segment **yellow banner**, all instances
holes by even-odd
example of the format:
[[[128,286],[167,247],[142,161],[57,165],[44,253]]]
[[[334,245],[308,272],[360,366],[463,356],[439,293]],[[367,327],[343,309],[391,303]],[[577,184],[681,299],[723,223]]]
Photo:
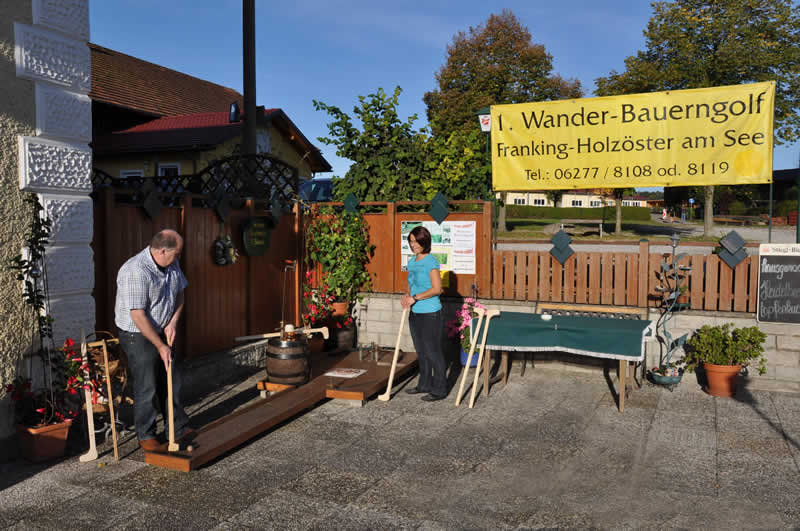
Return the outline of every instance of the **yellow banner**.
[[[491,135],[493,186],[498,191],[591,188],[611,188],[767,183],[772,182],[774,81],[734,86],[534,103],[491,106]]]

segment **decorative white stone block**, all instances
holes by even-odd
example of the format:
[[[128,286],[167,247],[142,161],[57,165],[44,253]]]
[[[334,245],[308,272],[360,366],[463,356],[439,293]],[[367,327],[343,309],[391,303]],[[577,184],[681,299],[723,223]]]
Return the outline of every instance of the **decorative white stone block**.
[[[91,139],[91,101],[88,96],[76,93],[45,83],[37,82],[35,94],[37,135],[44,135],[84,141],[88,143]]]
[[[42,194],[41,199],[44,210],[44,215],[51,220],[52,228],[50,243],[56,245],[68,243],[82,243],[87,244],[91,243],[93,236],[93,206],[91,198],[87,197],[65,196],[60,195]]]
[[[91,193],[91,183],[90,176],[91,172],[92,156],[91,150],[85,145],[68,143],[44,139],[40,137],[31,137],[19,136],[19,155],[20,189],[27,191],[57,191]]]
[[[45,259],[49,292],[51,296],[61,296],[66,294],[91,293],[94,286],[94,272],[93,251],[87,244],[61,247],[50,247],[46,250]]]
[[[86,42],[66,37],[52,31],[14,22],[16,73],[18,77],[46,81],[71,88],[76,91],[86,94],[90,91],[91,85],[90,75],[91,67],[90,51]]]
[[[87,294],[50,298],[48,310],[53,318],[53,339],[56,346],[60,346],[66,338],[70,337],[79,343],[81,330],[84,330],[87,335],[95,331],[95,302],[92,296]]]
[[[62,32],[83,40],[89,40],[90,33],[89,18],[89,0],[33,0],[32,4],[33,22]]]

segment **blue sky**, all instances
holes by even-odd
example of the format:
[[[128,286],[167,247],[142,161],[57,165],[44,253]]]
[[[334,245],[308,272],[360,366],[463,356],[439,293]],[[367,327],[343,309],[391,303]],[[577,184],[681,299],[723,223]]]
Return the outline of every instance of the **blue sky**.
[[[321,144],[316,137],[327,135],[328,114],[313,110],[312,99],[338,106],[350,115],[360,96],[372,93],[382,86],[390,94],[398,84],[404,90],[400,97],[401,119],[417,113],[417,127],[426,126],[424,93],[436,88],[435,74],[446,61],[446,48],[456,33],[485,22],[489,15],[508,7],[530,31],[533,42],[543,44],[554,60],[554,72],[581,81],[586,96],[592,96],[595,78],[624,69],[624,59],[644,47],[643,31],[652,13],[647,0],[569,0],[551,1],[509,0],[503,4],[476,0],[415,2],[411,1],[380,2],[356,0],[309,0],[297,3],[256,0],[257,104],[283,109],[333,166],[333,175],[344,175],[350,162],[335,155],[335,148]],[[241,0],[90,0],[91,42],[241,91],[242,89]],[[800,143],[775,148],[774,169],[798,168]]]

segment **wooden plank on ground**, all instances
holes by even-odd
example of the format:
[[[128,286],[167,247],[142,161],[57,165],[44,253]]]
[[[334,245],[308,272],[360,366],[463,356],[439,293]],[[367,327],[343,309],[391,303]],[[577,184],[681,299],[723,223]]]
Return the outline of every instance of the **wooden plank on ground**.
[[[564,266],[564,292],[563,301],[569,303],[575,302],[575,266],[576,258],[574,254],[568,258]]]
[[[720,261],[719,292],[719,298],[718,311],[731,311],[732,307],[733,291],[733,269],[726,263]]]
[[[613,265],[613,253],[607,252],[603,252],[601,255],[601,271],[600,275],[601,287],[601,303],[610,305],[614,304],[613,299]]]
[[[631,253],[627,253],[626,270],[626,277],[628,281],[628,284],[626,288],[626,304],[630,306],[635,306],[638,304],[639,296],[639,254]]]
[[[593,253],[588,253],[589,257],[589,297],[588,302],[592,304],[601,304],[601,263],[602,253],[591,252]]]
[[[557,260],[553,259],[552,261],[551,288],[552,296],[551,301],[560,302],[563,300],[562,294],[563,280],[563,265]]]
[[[714,254],[706,255],[706,271],[705,280],[706,278],[704,309],[713,311],[717,311],[717,305],[719,289],[718,282],[718,274],[720,267],[720,261],[718,255]]]
[[[169,452],[166,442],[153,452],[145,452],[145,462],[160,467],[187,472],[195,469],[327,398],[364,400],[384,389],[388,380],[393,351],[386,351],[377,363],[370,360],[359,360],[358,352],[352,352],[343,358],[331,358],[327,354],[312,363],[312,380],[307,384],[296,387],[260,381],[257,388],[274,392],[274,394],[253,404],[246,406],[199,429],[192,438],[193,452],[188,452],[183,444],[180,452]],[[395,372],[395,381],[398,382],[417,365],[417,353],[403,352]],[[351,379],[334,379],[333,388],[330,388],[331,378],[323,374],[331,368],[347,368],[366,369],[366,373]]]
[[[493,299],[502,299],[502,285],[503,263],[504,252],[492,252],[492,278],[491,291]]]

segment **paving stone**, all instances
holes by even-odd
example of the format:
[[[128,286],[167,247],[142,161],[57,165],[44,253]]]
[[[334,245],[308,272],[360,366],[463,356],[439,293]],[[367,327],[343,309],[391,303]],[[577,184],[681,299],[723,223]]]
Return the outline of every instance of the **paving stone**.
[[[273,530],[291,530],[312,529],[318,521],[323,520],[337,508],[337,504],[301,493],[279,489],[272,491],[266,496],[251,504],[245,509],[229,518],[227,522],[239,528],[246,526],[254,529]]]

